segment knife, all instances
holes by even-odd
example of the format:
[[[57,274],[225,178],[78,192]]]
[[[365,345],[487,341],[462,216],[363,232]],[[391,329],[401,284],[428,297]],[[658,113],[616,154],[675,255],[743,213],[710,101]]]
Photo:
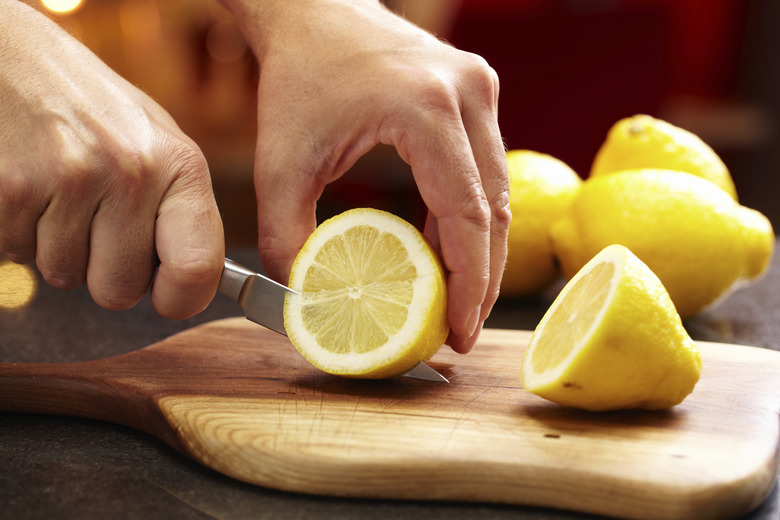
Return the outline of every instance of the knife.
[[[226,258],[218,290],[238,303],[243,309],[247,319],[266,327],[278,333],[286,335],[283,313],[285,297],[288,293],[299,294],[293,290],[245,267],[230,259]],[[450,383],[446,378],[424,362],[420,362],[415,367],[400,375],[408,377],[430,381]]]

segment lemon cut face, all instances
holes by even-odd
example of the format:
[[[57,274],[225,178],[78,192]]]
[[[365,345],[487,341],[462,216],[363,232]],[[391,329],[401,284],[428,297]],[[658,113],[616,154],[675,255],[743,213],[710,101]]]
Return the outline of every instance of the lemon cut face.
[[[566,331],[565,333],[550,333],[537,335],[530,366],[533,366],[534,375],[544,375],[550,382],[558,379],[566,367],[569,366],[582,346],[582,340],[579,345],[574,341],[578,338],[586,339],[592,335],[608,306],[608,301],[613,292],[616,270],[615,265],[609,262],[599,262],[568,289],[569,297],[562,299],[545,323],[545,327],[551,330]]]
[[[597,411],[638,408],[649,409],[665,409],[680,404],[693,390],[701,373],[701,358],[697,347],[687,334],[667,292],[653,272],[624,246],[612,245],[604,249],[582,268],[563,289],[535,330],[523,360],[521,378],[525,390],[565,406]]]
[[[435,251],[416,228],[397,216],[375,209],[361,208],[348,211],[322,223],[304,245],[292,267],[289,286],[300,294],[287,296],[285,303],[285,328],[292,343],[313,365],[327,372],[348,377],[381,378],[397,375],[430,358],[446,340],[449,329],[446,317],[446,286],[444,273]]]

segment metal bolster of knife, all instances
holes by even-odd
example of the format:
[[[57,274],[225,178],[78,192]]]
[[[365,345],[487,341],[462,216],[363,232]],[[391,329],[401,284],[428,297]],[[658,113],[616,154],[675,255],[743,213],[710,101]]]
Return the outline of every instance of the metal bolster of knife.
[[[255,275],[255,273],[232,260],[226,258],[224,264],[223,273],[219,284],[218,291],[226,295],[236,302],[240,302],[241,293],[244,287],[246,282],[249,277]]]
[[[281,334],[286,335],[282,310],[284,306],[285,294],[290,293],[297,294],[296,292],[260,274],[250,270],[226,257],[221,280],[218,290],[238,303],[243,309],[247,318],[252,321]],[[260,284],[260,288],[252,288],[256,284]]]

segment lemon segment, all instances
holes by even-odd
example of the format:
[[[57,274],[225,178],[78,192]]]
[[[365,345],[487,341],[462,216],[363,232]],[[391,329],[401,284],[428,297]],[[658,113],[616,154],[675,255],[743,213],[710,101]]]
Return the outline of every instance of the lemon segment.
[[[665,409],[680,404],[693,390],[701,373],[701,358],[697,348],[683,327],[681,320],[661,282],[645,264],[622,245],[610,245],[595,256],[567,283],[536,328],[524,357],[521,370],[522,384],[526,390],[564,406],[596,411],[639,408],[646,409]]]
[[[292,343],[313,365],[327,372],[349,377],[382,378],[400,374],[431,357],[443,345],[449,331],[446,315],[446,286],[444,272],[435,252],[419,231],[401,218],[379,210],[363,208],[348,211],[322,223],[309,238],[298,255],[292,268],[289,286],[300,294],[287,296],[285,302],[285,328]]]
[[[708,180],[727,192],[733,199],[737,200],[737,192],[728,168],[714,150],[695,134],[662,120],[644,114],[640,114],[617,121],[609,130],[606,139],[597,152],[590,173],[590,178],[618,171],[649,168],[683,171]]]
[[[580,177],[565,163],[549,155],[529,150],[512,150],[506,153],[510,185],[510,208],[513,216],[508,233],[508,256],[501,284],[501,295],[505,297],[522,297],[539,293],[548,287],[562,275],[554,257],[549,235],[551,226],[565,211],[582,183]]]

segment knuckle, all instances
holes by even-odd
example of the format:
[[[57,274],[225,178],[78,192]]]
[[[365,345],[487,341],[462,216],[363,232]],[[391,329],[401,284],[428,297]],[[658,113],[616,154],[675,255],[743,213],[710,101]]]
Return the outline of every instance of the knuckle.
[[[477,176],[471,183],[467,184],[462,198],[460,215],[470,221],[482,231],[488,231],[491,226],[491,211],[490,206],[485,193]]]
[[[80,169],[89,190],[99,190],[109,199],[113,197],[121,197],[122,204],[132,209],[136,208],[145,195],[158,181],[157,177],[158,165],[155,151],[144,139],[116,138],[104,143],[100,150],[94,150],[86,158],[82,167],[78,169],[78,163],[72,166],[74,172],[70,174],[78,180],[77,176]]]
[[[151,262],[148,269],[143,266],[130,262],[121,262],[115,265],[107,264],[93,266],[91,263],[86,276],[87,287],[92,298],[100,307],[109,310],[127,310],[136,305],[144,295],[149,287],[151,279]]]
[[[77,288],[85,282],[86,272],[86,256],[72,236],[65,234],[57,234],[36,250],[36,264],[44,280],[50,285],[58,289],[69,290]]]
[[[494,101],[498,99],[499,83],[499,77],[497,73],[487,62],[484,58],[475,54],[469,54],[470,59],[465,67],[464,77],[466,81],[470,95],[475,95],[487,101]]]
[[[83,282],[83,276],[71,271],[57,270],[45,267],[39,266],[39,270],[45,282],[55,288],[62,290],[70,290],[78,288]]]
[[[214,294],[224,263],[223,257],[214,252],[198,249],[189,251],[188,258],[181,257],[170,260],[164,263],[161,269],[165,268],[165,274],[158,273],[158,277],[163,275],[165,279],[165,290],[157,288],[152,290],[152,301],[157,312],[164,317],[171,319],[186,319],[205,309]]]
[[[152,153],[133,139],[122,139],[116,138],[103,140],[100,148],[83,143],[63,142],[59,152],[59,158],[52,174],[57,190],[71,200],[82,200],[101,196],[100,194],[112,193],[120,194],[124,204],[131,205],[135,204],[150,185],[154,178],[155,165]]]
[[[34,188],[24,175],[11,173],[0,176],[0,212],[12,214],[18,209],[29,207],[34,197]]]
[[[195,143],[188,140],[176,138],[170,138],[167,142],[167,147],[165,151],[166,163],[166,168],[180,177],[184,179],[191,179],[194,181],[200,181],[209,177],[209,170],[206,158],[200,149]]]
[[[94,184],[96,169],[89,164],[85,158],[79,157],[69,157],[59,164],[57,170],[55,171],[57,188],[58,192],[65,195],[73,200],[82,200],[89,191],[94,189]]]
[[[110,181],[113,188],[117,190],[128,203],[136,202],[141,199],[142,195],[155,180],[154,175],[156,168],[152,155],[148,152],[137,148],[121,147],[114,151],[110,160],[112,164]]]
[[[219,278],[223,269],[224,261],[214,252],[203,250],[192,250],[186,256],[182,255],[180,257],[168,262],[168,266],[173,277],[173,282],[176,287],[183,290],[197,289],[211,284]]]
[[[513,218],[510,205],[509,190],[499,192],[490,203],[492,210],[493,226],[499,233],[507,233]]]
[[[448,77],[436,70],[425,68],[412,71],[404,75],[407,84],[403,90],[415,93],[410,98],[429,110],[440,111],[447,111],[458,110],[458,105],[456,91],[455,87],[449,76]]]
[[[89,190],[94,189],[94,182],[98,177],[100,156],[104,152],[95,145],[90,145],[85,142],[69,128],[62,124],[50,130],[56,134],[52,136],[50,143],[54,149],[50,156],[57,159],[48,164],[47,176],[52,187],[59,193],[77,200],[84,196]]]

